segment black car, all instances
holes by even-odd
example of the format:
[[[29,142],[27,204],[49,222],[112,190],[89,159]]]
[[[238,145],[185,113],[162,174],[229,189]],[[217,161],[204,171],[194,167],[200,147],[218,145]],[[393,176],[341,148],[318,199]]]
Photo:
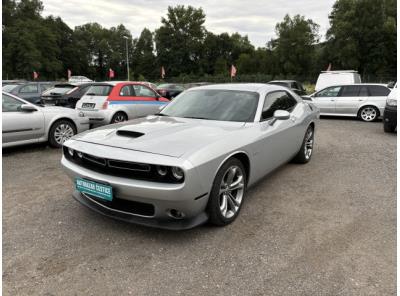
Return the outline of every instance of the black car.
[[[166,83],[168,84],[161,84],[157,86],[157,92],[162,96],[170,100],[177,96],[178,95],[185,90],[183,86],[176,84]]]
[[[386,103],[383,116],[383,121],[384,131],[387,132],[393,132],[396,130],[397,126],[397,83],[393,88],[386,101]]]
[[[71,108],[75,108],[76,103],[86,92],[93,83],[82,83],[78,84],[70,83],[64,83],[62,84],[58,84],[54,85],[54,87],[47,90],[43,93],[41,99],[41,103],[45,105],[51,105],[67,107]]]
[[[300,82],[293,80],[274,80],[267,83],[270,84],[278,85],[286,87],[290,89],[294,92],[300,96],[305,95],[306,95],[306,91],[302,84]]]
[[[28,82],[26,83],[10,85],[7,85],[3,87],[3,91],[10,93],[19,97],[34,104],[40,104],[41,100],[41,94],[46,90],[52,87],[55,83],[53,82]]]

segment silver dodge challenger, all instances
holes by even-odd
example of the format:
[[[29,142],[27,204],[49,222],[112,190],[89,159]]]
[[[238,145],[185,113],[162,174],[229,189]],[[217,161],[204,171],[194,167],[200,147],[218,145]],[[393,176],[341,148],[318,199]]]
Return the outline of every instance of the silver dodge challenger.
[[[214,225],[223,226],[233,222],[238,215],[246,196],[247,188],[278,167],[291,160],[298,163],[307,163],[312,156],[315,130],[320,111],[311,103],[304,101],[292,91],[281,86],[262,84],[222,84],[196,87],[182,93],[157,114],[117,124],[109,125],[77,135],[64,143],[62,165],[74,183],[73,197],[85,206],[104,215],[132,223],[175,230],[192,228],[208,221]]]

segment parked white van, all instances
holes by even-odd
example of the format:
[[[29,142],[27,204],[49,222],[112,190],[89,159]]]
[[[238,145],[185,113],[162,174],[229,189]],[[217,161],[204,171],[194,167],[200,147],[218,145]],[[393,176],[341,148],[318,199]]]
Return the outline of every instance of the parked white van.
[[[338,70],[336,71],[322,71],[317,80],[315,88],[315,91],[318,91],[327,87],[337,85],[345,85],[352,84],[361,83],[361,79],[360,76],[357,71],[351,70]]]

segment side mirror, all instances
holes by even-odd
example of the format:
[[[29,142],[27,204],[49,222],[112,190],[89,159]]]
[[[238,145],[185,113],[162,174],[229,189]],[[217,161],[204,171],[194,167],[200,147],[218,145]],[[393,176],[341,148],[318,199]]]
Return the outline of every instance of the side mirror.
[[[33,106],[29,104],[24,104],[20,106],[20,110],[24,112],[33,112],[38,110]]]
[[[284,110],[276,110],[274,113],[273,117],[270,121],[269,124],[272,125],[278,120],[286,120],[290,118],[290,113],[288,111]]]
[[[302,96],[300,97],[304,100],[312,101],[312,97],[310,96]]]

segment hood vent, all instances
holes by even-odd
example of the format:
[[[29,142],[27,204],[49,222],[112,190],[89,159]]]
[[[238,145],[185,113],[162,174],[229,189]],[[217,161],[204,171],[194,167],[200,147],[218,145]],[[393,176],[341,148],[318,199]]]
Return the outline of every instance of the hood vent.
[[[137,132],[133,131],[123,130],[117,130],[116,134],[120,136],[128,137],[132,138],[136,138],[140,137],[144,135],[144,133]]]

